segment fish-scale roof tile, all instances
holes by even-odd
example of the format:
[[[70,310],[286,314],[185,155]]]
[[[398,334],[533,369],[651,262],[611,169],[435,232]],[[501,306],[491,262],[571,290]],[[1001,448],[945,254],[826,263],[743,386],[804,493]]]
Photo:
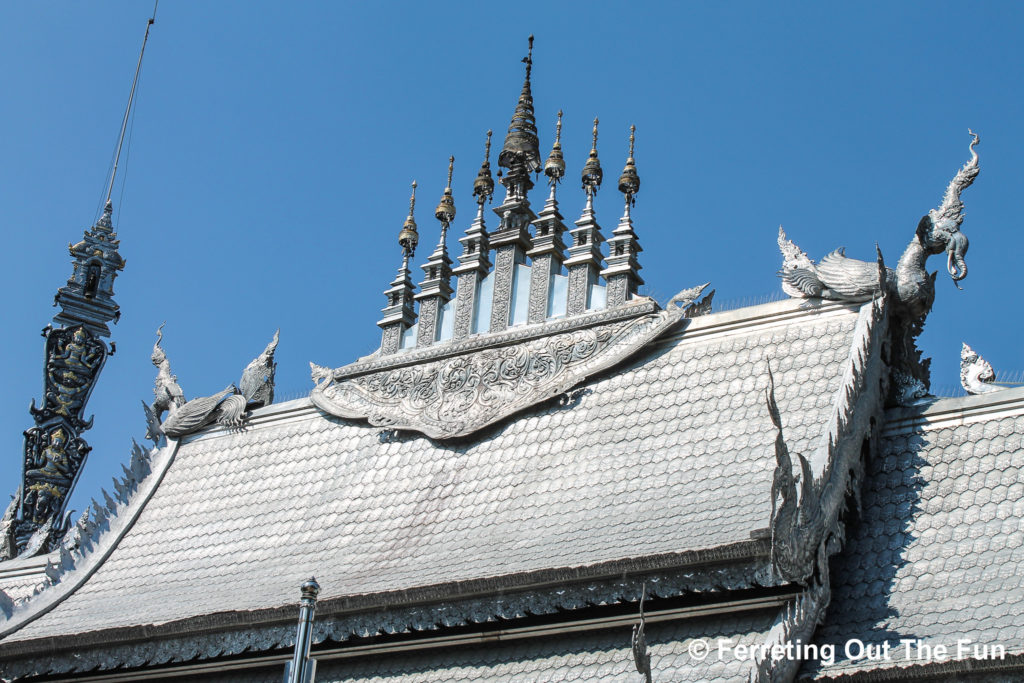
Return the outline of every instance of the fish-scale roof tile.
[[[17,640],[131,625],[157,624],[225,610],[253,610],[293,603],[296,586],[313,573],[321,583],[325,599],[662,554],[703,550],[750,540],[750,531],[765,526],[770,514],[774,438],[764,401],[766,362],[770,357],[790,450],[808,454],[817,446],[842,380],[843,360],[850,352],[858,312],[834,309],[825,317],[809,312],[773,325],[661,342],[625,366],[594,377],[571,406],[544,403],[467,439],[448,444],[406,434],[385,438],[368,424],[324,417],[310,406],[263,419],[242,431],[215,430],[184,441],[156,491],[116,549],[85,585],[48,613],[7,638]]]
[[[870,645],[889,642],[896,654],[890,661],[851,661],[839,656],[831,666],[809,665],[803,674],[824,680],[866,670],[920,663],[904,660],[900,638],[919,638],[933,645],[943,644],[955,653],[958,639],[968,638],[978,645],[1003,645],[1009,654],[1024,652],[1024,624],[1018,616],[1024,611],[1024,521],[1024,474],[1010,464],[1024,458],[1020,441],[1009,437],[1024,426],[1023,408],[1018,407],[1015,414],[991,414],[967,423],[957,419],[932,424],[926,419],[882,439],[882,452],[867,465],[861,517],[851,529],[848,544],[832,564],[833,596],[826,619],[814,637],[819,644],[833,644],[840,655],[846,642],[855,637]],[[985,401],[981,396],[957,401]]]

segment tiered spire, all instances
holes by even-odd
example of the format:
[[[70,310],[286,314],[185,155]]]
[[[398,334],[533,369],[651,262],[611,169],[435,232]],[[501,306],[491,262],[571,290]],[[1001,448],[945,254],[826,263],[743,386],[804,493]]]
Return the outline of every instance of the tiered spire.
[[[501,181],[511,195],[525,198],[526,192],[534,186],[529,174],[540,170],[539,144],[534,113],[530,79],[532,68],[532,51],[534,36],[530,34],[529,39],[528,55],[522,60],[526,65],[526,74],[522,90],[508,129],[503,148],[499,155],[498,163],[500,167],[510,169]]]
[[[528,323],[542,323],[548,316],[551,308],[550,301],[554,276],[561,273],[565,247],[562,236],[566,229],[559,212],[556,196],[556,187],[564,175],[566,167],[562,153],[560,138],[563,112],[559,110],[557,119],[555,140],[544,168],[550,187],[550,193],[543,209],[535,222],[535,234],[533,240],[533,247],[528,253],[532,262],[529,298]]]
[[[17,512],[0,519],[0,561],[20,554],[33,555],[54,550],[67,527],[65,516],[68,500],[91,448],[81,434],[92,426],[92,418],[84,419],[86,405],[113,345],[109,349],[101,337],[111,336],[108,323],[120,320],[120,310],[114,299],[114,281],[126,263],[118,252],[119,242],[112,223],[112,195],[118,164],[150,29],[156,20],[154,14],[148,20],[120,132],[102,215],[77,244],[68,245],[74,271],[66,284],[58,290],[53,302],[61,309],[53,319],[54,325],[45,327],[44,391],[41,406],[32,401],[29,409],[35,424],[25,431],[21,465],[22,479],[16,502],[9,509]]]
[[[66,285],[60,288],[54,302],[63,309],[54,317],[55,324],[68,326],[81,325],[97,336],[110,336],[110,330],[106,323],[118,320],[120,316],[119,307],[113,299],[113,284],[118,272],[124,269],[125,262],[118,251],[119,241],[112,225],[112,204],[108,198],[101,217],[92,228],[86,230],[82,240],[74,245],[69,245],[69,251],[73,259],[73,272]]]
[[[494,209],[501,219],[499,227],[491,236],[491,245],[495,251],[494,283],[489,332],[498,332],[507,328],[513,315],[512,302],[517,267],[525,263],[527,252],[531,246],[528,225],[537,218],[530,208],[527,193],[533,186],[529,173],[540,170],[541,166],[530,85],[533,39],[530,35],[528,55],[523,61],[526,65],[526,78],[499,159],[499,166],[510,170],[501,181],[506,188],[506,197],[501,206]]]
[[[591,306],[590,295],[592,287],[598,283],[598,276],[602,263],[602,257],[600,245],[603,240],[594,212],[593,199],[602,182],[603,175],[597,151],[598,128],[599,120],[596,116],[594,120],[592,146],[581,173],[581,182],[587,198],[585,207],[581,216],[575,223],[576,227],[570,231],[572,241],[565,264],[569,270],[567,316],[580,315]]]
[[[618,189],[624,194],[625,200],[624,214],[609,241],[609,255],[607,259],[607,268],[600,272],[607,282],[607,306],[612,307],[624,304],[637,293],[638,287],[644,283],[638,272],[641,268],[637,259],[637,254],[642,251],[633,228],[630,208],[635,205],[635,196],[639,190],[640,182],[634,159],[635,135],[636,126],[631,124],[628,159],[619,180]]]
[[[425,276],[420,285],[420,293],[414,297],[420,302],[417,347],[432,345],[438,339],[440,332],[441,309],[451,298],[452,288],[450,283],[452,262],[448,255],[446,244],[447,231],[456,214],[451,185],[453,172],[454,156],[450,156],[447,183],[434,215],[441,224],[440,240],[423,268]]]
[[[399,350],[403,333],[415,322],[416,316],[413,297],[413,285],[409,268],[409,261],[414,254],[418,241],[417,226],[414,217],[415,200],[417,183],[414,179],[412,183],[409,213],[399,234],[398,241],[403,253],[403,261],[396,277],[384,293],[387,299],[387,306],[382,310],[384,317],[377,323],[382,329],[381,355],[393,354]]]
[[[453,271],[457,278],[457,294],[453,337],[462,340],[471,334],[479,283],[487,274],[491,266],[488,256],[489,250],[489,241],[484,218],[484,204],[492,199],[495,185],[491,172],[489,158],[493,131],[488,129],[487,134],[484,159],[473,185],[473,194],[478,205],[476,217],[460,241],[463,245],[463,253],[459,258],[460,264]]]
[[[425,276],[415,297],[408,281],[407,259],[388,292],[389,305],[380,324],[384,331],[383,354],[396,352],[416,317],[411,301],[419,301],[416,347],[426,347],[447,339],[464,340],[476,333],[501,333],[513,324],[542,324],[553,316],[575,317],[597,309],[622,306],[635,297],[642,282],[637,256],[641,250],[630,215],[640,186],[635,160],[635,126],[631,126],[628,159],[617,186],[625,197],[625,211],[609,242],[610,253],[605,258],[601,245],[605,241],[595,215],[595,197],[604,179],[597,146],[599,118],[593,120],[592,143],[580,176],[586,204],[565,240],[567,229],[559,209],[557,192],[567,170],[561,140],[563,112],[558,110],[553,145],[542,164],[531,89],[533,36],[529,37],[522,88],[498,158],[498,180],[507,190],[501,205],[493,209],[500,219],[498,227],[489,234],[484,219],[484,204],[492,200],[495,184],[490,162],[492,131],[487,131],[484,158],[472,187],[478,211],[460,241],[463,246],[454,269],[447,254],[446,235],[456,214],[451,190],[454,159],[450,159],[448,182],[434,216],[441,222],[441,238],[424,267]],[[539,215],[532,212],[527,192],[534,186],[530,175],[543,169],[549,186],[548,197]],[[440,329],[445,307],[454,295],[450,275],[458,277],[452,329]],[[410,212],[409,224],[416,228]]]

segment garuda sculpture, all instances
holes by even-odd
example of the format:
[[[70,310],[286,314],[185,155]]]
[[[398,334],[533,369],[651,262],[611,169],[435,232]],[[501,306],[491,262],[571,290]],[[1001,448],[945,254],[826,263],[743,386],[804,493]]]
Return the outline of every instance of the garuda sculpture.
[[[978,156],[975,149],[980,137],[969,130],[972,140],[969,146],[971,157],[950,182],[940,206],[921,218],[913,238],[905,250],[895,269],[887,268],[880,274],[880,264],[847,258],[840,248],[815,263],[787,237],[780,226],[778,241],[784,260],[780,274],[783,290],[792,297],[818,297],[835,300],[863,300],[883,292],[889,296],[893,315],[892,336],[893,400],[899,404],[927,395],[929,384],[928,359],[922,361],[915,343],[934,301],[936,272],[927,273],[926,266],[927,257],[947,252],[947,270],[957,288],[967,274],[965,259],[969,239],[959,230],[964,218],[960,193],[972,184],[979,172]]]
[[[157,331],[157,338],[151,358],[158,371],[154,388],[154,403],[150,407],[143,402],[148,424],[147,438],[157,443],[164,435],[174,438],[192,433],[211,423],[234,427],[240,426],[244,421],[248,410],[270,404],[273,399],[276,364],[273,359],[279,340],[279,329],[261,354],[247,365],[239,382],[240,389],[232,384],[216,394],[187,401],[176,377],[171,373],[169,361],[161,345],[163,324]]]

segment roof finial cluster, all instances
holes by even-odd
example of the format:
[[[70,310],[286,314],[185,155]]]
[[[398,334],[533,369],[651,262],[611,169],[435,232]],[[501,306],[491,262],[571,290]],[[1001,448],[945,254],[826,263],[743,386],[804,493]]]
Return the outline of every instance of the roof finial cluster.
[[[630,142],[628,158],[624,169],[619,179],[618,189],[625,195],[627,208],[630,206],[635,206],[635,196],[638,192],[640,185],[640,180],[637,171],[634,158],[635,134],[636,126],[631,124],[630,131]]]
[[[406,258],[410,258],[414,254],[418,241],[418,237],[417,226],[414,217],[414,212],[417,183],[414,179],[411,185],[412,191],[410,198],[410,202],[409,213],[399,234],[398,240],[401,247]]]
[[[561,134],[563,111],[559,109],[556,127],[556,133],[555,140],[548,158],[545,164],[544,173],[549,177],[549,183],[552,187],[552,192],[555,184],[560,182],[565,173],[566,166],[564,160],[560,139]]]
[[[476,214],[460,239],[462,247],[455,269],[447,255],[446,236],[456,217],[453,193],[454,157],[450,157],[446,186],[433,214],[441,225],[439,242],[423,267],[425,275],[415,296],[407,266],[419,239],[414,214],[416,183],[410,201],[410,211],[398,239],[406,256],[402,267],[386,293],[389,302],[382,320],[381,356],[450,341],[461,341],[478,334],[496,334],[523,323],[539,325],[557,317],[573,317],[601,309],[624,306],[637,296],[641,284],[637,254],[641,251],[629,213],[641,185],[635,162],[635,126],[630,127],[629,154],[617,186],[626,198],[626,209],[604,252],[605,241],[595,215],[595,197],[604,179],[597,148],[599,119],[594,116],[591,145],[579,178],[587,199],[581,215],[570,231],[559,211],[557,190],[568,170],[561,138],[564,112],[558,109],[553,143],[546,158],[541,159],[531,87],[533,35],[529,36],[522,89],[497,160],[500,170],[491,168],[490,155],[493,131],[487,129],[484,158],[473,181],[472,193],[477,204]],[[539,215],[532,212],[528,194],[542,168],[551,191]],[[492,199],[497,181],[508,191],[500,205],[494,209],[501,222],[493,232],[484,223],[484,205]],[[568,232],[571,242],[567,247],[563,236]]]
[[[581,174],[582,186],[587,194],[588,200],[592,200],[602,182],[603,174],[598,156],[597,149],[598,129],[599,119],[595,116],[593,128],[593,140],[591,149]]]

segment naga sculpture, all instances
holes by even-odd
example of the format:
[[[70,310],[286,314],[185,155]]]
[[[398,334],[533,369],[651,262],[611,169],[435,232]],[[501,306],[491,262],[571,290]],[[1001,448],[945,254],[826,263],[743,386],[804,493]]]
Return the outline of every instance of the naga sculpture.
[[[274,389],[274,379],[276,368],[274,356],[279,340],[279,328],[275,333],[271,341],[260,355],[248,364],[241,377],[239,384],[240,392],[247,400],[249,408],[261,407],[273,403]]]
[[[968,345],[964,343],[962,344],[960,378],[962,386],[969,394],[980,394],[998,391],[1007,387],[994,385],[995,375],[992,366]]]
[[[950,182],[940,205],[921,218],[913,237],[894,270],[886,267],[883,278],[879,278],[878,264],[847,258],[840,248],[815,263],[787,237],[780,225],[778,241],[784,260],[780,274],[783,290],[791,296],[800,298],[815,297],[836,300],[860,301],[881,294],[888,295],[893,308],[892,357],[894,402],[903,403],[927,395],[929,384],[928,359],[922,361],[915,341],[934,302],[936,273],[927,273],[926,262],[929,256],[947,252],[947,270],[957,288],[968,272],[965,258],[968,248],[968,238],[959,230],[964,217],[960,193],[972,184],[979,172],[978,156],[975,149],[980,137],[969,130],[972,137],[969,147],[971,157]]]
[[[158,371],[154,388],[154,403],[150,407],[143,402],[147,420],[147,437],[157,443],[164,435],[175,438],[193,433],[214,422],[224,426],[237,427],[242,425],[246,417],[247,410],[269,404],[273,401],[275,369],[274,355],[279,339],[279,329],[261,354],[247,365],[240,380],[241,389],[232,384],[216,394],[187,401],[177,379],[170,371],[170,364],[161,345],[163,324],[157,331],[157,338],[151,358]]]

